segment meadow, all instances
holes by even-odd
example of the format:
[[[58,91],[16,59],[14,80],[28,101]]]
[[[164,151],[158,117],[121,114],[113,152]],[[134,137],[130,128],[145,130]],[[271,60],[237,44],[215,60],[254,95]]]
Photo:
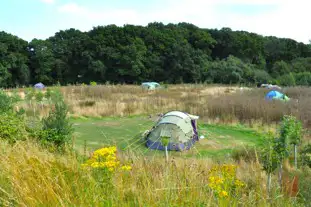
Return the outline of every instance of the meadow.
[[[299,169],[294,168],[291,156],[283,164],[283,185],[278,185],[277,170],[272,174],[272,189],[267,192],[267,174],[263,169],[263,164],[260,159],[261,148],[265,146],[265,138],[267,130],[277,135],[280,121],[285,114],[292,114],[302,121],[305,131],[302,143],[298,146],[299,150],[310,141],[308,131],[311,126],[310,103],[311,89],[302,87],[285,88],[284,92],[293,99],[289,103],[264,101],[265,89],[195,84],[191,85],[167,85],[164,89],[153,91],[142,90],[139,86],[125,85],[65,86],[60,89],[69,108],[70,121],[73,125],[74,132],[68,148],[65,152],[56,152],[31,139],[19,141],[12,145],[4,140],[1,141],[0,176],[0,203],[4,206],[308,206],[311,200],[310,195],[311,173],[310,168],[299,163]],[[156,123],[159,114],[171,110],[185,111],[199,116],[199,134],[206,136],[190,150],[183,152],[169,152],[169,162],[165,162],[164,151],[149,150],[145,146],[142,134]],[[94,150],[110,146],[117,146],[116,157],[119,163],[131,166],[130,170],[121,170],[117,168],[112,172],[99,168],[83,168],[82,164],[94,155]],[[49,112],[51,107],[45,99],[35,95],[33,99],[29,98],[30,89],[13,89],[9,93],[18,93],[22,98],[15,107],[24,109],[28,122],[32,116],[45,117]],[[297,177],[299,178],[298,189],[292,184]]]
[[[228,124],[237,123],[269,125],[277,123],[284,114],[293,114],[303,121],[305,127],[310,127],[311,123],[310,112],[311,106],[309,102],[311,95],[311,90],[307,87],[294,87],[284,88],[283,92],[293,99],[288,105],[281,102],[275,102],[271,103],[264,100],[264,96],[269,91],[266,89],[206,85],[202,84],[185,84],[183,85],[168,85],[166,89],[151,92],[144,90],[139,86],[123,85],[83,86],[69,86],[62,89],[66,99],[71,108],[73,116],[86,116],[95,117],[112,116],[151,115],[162,113],[172,110],[176,110],[185,111],[189,113],[199,115],[202,121],[212,123],[223,123]]]

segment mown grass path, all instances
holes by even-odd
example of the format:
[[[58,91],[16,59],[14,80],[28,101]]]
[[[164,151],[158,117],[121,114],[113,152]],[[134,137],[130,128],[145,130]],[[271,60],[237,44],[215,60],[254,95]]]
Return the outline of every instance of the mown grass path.
[[[100,147],[110,145],[115,145],[124,150],[129,149],[137,153],[141,153],[145,155],[163,155],[163,152],[155,150],[150,150],[145,147],[141,134],[146,130],[150,129],[155,123],[155,121],[146,117],[140,116],[133,117],[125,117],[121,118],[117,117],[97,118],[73,119],[73,122],[75,130],[75,147],[80,150],[83,150],[86,144],[87,150],[91,151]],[[201,124],[199,126],[199,131],[200,135],[204,135],[205,139],[200,140],[193,149],[183,152],[170,152],[170,153],[178,156],[195,157],[222,157],[230,154],[235,149],[247,146],[260,146],[262,142],[262,135],[251,129],[246,128],[242,126],[232,126]]]

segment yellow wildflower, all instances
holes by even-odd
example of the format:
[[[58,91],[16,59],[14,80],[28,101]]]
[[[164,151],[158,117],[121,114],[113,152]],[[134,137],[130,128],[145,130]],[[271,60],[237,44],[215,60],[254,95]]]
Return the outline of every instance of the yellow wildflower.
[[[129,171],[133,168],[129,165],[125,165],[121,167],[121,170],[128,171]]]
[[[222,190],[219,194],[220,197],[227,197],[228,195],[228,193],[226,191]]]
[[[100,162],[93,162],[91,165],[92,168],[98,168],[100,166],[99,163]]]
[[[240,187],[244,187],[245,185],[243,182],[237,179],[235,181],[235,186]]]

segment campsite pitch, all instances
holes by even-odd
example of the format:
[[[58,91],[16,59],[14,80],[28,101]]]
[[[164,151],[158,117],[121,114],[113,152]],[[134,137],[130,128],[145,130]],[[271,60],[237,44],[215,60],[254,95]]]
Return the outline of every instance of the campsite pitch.
[[[164,155],[163,151],[148,149],[145,145],[144,141],[142,138],[142,133],[151,128],[155,123],[155,121],[145,116],[136,116],[132,117],[87,118],[83,118],[73,119],[73,122],[75,130],[75,148],[80,151],[92,151],[103,146],[116,145],[123,150],[130,150],[136,153],[148,156],[160,156]],[[250,146],[259,146],[261,143],[261,135],[254,131],[243,127],[238,127],[218,125],[199,124],[199,135],[204,135],[205,138],[196,143],[192,149],[184,152],[174,152],[170,151],[170,154],[178,156],[193,157],[211,157],[209,158],[227,156],[235,149]]]

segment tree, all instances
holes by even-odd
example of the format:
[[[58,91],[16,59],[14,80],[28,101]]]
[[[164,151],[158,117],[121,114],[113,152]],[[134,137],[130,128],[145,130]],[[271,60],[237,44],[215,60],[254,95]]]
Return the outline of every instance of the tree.
[[[261,153],[260,160],[263,166],[263,170],[267,173],[267,190],[270,194],[271,186],[271,177],[273,172],[277,169],[278,163],[278,158],[279,158],[275,150],[275,143],[276,145],[275,139],[272,133],[271,132],[266,135],[265,140],[264,147]]]
[[[291,73],[287,74],[286,74],[278,78],[280,84],[284,86],[294,86],[296,85],[296,81],[294,75]]]
[[[55,60],[52,49],[52,44],[50,41],[46,40],[42,40],[34,39],[29,44],[29,51],[30,65],[32,77],[32,81],[33,83],[38,82],[42,82],[46,84],[50,84],[54,83],[54,81],[52,77],[52,73],[54,65]]]
[[[290,73],[290,68],[289,66],[285,61],[281,60],[282,61],[278,61],[274,63],[272,70],[271,75],[276,78],[277,77],[282,76],[282,75]]]
[[[27,42],[17,37],[10,34],[4,32],[0,32],[0,71],[1,75],[0,82],[0,87],[10,87],[20,85],[28,85],[30,76],[28,65],[27,46]]]
[[[297,146],[300,142],[302,137],[302,125],[300,121],[295,118],[297,117],[285,115],[282,120],[281,124],[280,137],[281,138],[283,143],[286,143],[286,146],[284,147],[288,147],[287,141],[290,144],[294,145],[294,152],[295,164],[295,168],[297,168]]]
[[[271,76],[286,86],[295,85],[295,78],[297,77],[297,84],[310,85],[309,77],[303,77],[302,73],[311,72],[311,46],[287,38],[267,37],[244,31],[234,31],[229,28],[215,29],[203,29],[189,23],[165,24],[158,22],[153,22],[145,26],[125,25],[121,27],[114,25],[98,26],[87,32],[83,32],[73,29],[61,30],[51,37],[45,40],[34,39],[29,43],[15,36],[4,32],[0,32],[0,87],[10,87],[38,82],[43,82],[47,84],[54,84],[58,82],[64,84],[87,83],[91,81],[102,83],[107,81],[115,83],[135,83],[143,81],[162,81],[170,83],[178,83],[182,82],[191,83],[201,82],[233,84],[249,84],[272,81]]]

